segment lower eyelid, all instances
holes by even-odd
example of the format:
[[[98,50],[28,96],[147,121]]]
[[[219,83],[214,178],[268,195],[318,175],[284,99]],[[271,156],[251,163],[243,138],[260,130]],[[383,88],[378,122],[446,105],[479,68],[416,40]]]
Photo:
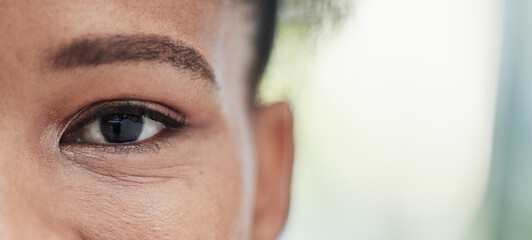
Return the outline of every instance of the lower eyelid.
[[[116,155],[112,156],[101,152],[95,152],[85,149],[78,149],[64,148],[64,153],[67,161],[79,167],[94,176],[103,177],[102,180],[109,180],[112,184],[129,183],[156,183],[177,178],[188,179],[187,175],[192,171],[185,170],[186,166],[182,162],[168,161],[146,161],[145,157],[125,155],[128,157]]]
[[[61,152],[71,158],[92,158],[101,160],[110,157],[107,155],[125,155],[127,156],[131,154],[156,154],[166,145],[167,141],[163,140],[153,140],[153,141],[136,144],[101,144],[87,143],[89,144],[81,143],[66,144],[61,147]]]

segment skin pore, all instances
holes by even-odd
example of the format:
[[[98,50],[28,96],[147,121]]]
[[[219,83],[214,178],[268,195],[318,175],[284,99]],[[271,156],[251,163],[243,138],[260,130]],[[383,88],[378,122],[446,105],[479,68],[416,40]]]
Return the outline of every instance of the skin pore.
[[[248,82],[254,58],[255,11],[250,3],[219,0],[164,0],[142,1],[123,0],[59,1],[0,0],[0,91],[0,194],[0,239],[275,239],[283,228],[287,213],[293,152],[291,112],[284,102],[268,106],[252,106]],[[152,126],[133,141],[127,135],[122,143],[112,143],[98,135],[105,126],[109,127],[117,119],[128,119],[129,126]],[[108,119],[108,125],[99,124],[103,119]]]

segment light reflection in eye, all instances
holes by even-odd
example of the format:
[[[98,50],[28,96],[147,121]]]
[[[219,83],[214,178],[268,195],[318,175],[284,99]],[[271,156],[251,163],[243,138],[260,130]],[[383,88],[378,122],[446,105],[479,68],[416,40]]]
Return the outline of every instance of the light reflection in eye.
[[[132,143],[142,141],[151,138],[166,128],[163,123],[151,119],[145,116],[118,114],[113,115],[106,115],[82,128],[78,136],[75,137],[75,141],[78,143],[88,142],[86,143],[96,143],[101,144],[106,143],[113,144]]]

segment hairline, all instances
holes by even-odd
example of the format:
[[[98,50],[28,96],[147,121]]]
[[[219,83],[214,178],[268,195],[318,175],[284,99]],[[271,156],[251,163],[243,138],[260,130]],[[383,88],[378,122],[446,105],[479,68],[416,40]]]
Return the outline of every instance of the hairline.
[[[253,4],[256,18],[257,18],[255,29],[256,29],[253,40],[254,46],[254,54],[255,58],[250,70],[249,79],[247,83],[248,84],[249,94],[252,103],[255,104],[257,100],[257,91],[270,57],[275,33],[276,20],[276,16],[278,5],[278,0],[237,0],[249,4]]]

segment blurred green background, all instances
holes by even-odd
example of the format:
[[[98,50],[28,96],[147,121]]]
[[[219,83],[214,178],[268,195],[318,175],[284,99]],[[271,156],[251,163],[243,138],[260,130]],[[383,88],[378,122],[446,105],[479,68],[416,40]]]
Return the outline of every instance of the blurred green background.
[[[527,14],[532,10],[529,0],[283,0],[274,52],[259,93],[263,102],[289,101],[293,108],[295,119],[296,157],[289,222],[281,239],[347,239],[436,240],[532,239],[532,202],[532,191],[528,189],[532,174],[531,154],[532,130],[528,80],[532,73],[527,67],[532,54],[529,42],[532,23]]]

